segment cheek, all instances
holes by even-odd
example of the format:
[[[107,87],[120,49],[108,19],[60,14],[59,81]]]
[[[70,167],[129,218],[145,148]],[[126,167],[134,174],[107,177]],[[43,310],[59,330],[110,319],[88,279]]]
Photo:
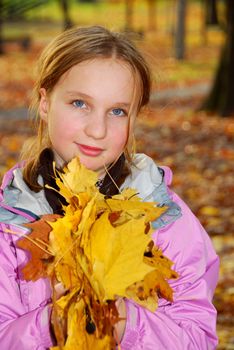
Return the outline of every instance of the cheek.
[[[52,116],[49,119],[48,123],[49,133],[52,137],[60,140],[60,141],[67,138],[69,136],[73,134],[74,132],[73,124],[68,122],[67,118],[60,118],[58,114],[56,117]]]
[[[127,142],[128,138],[129,131],[128,130],[128,121],[121,123],[118,125],[114,125],[116,126],[112,127],[111,138],[113,142],[117,145],[122,146],[124,147]]]

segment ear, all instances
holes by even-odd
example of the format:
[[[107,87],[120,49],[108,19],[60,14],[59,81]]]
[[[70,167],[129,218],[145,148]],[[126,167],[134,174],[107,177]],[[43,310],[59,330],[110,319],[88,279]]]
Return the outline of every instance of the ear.
[[[46,90],[45,88],[41,88],[40,91],[40,95],[39,110],[40,115],[41,119],[43,119],[46,123],[48,120],[49,102],[49,101]]]

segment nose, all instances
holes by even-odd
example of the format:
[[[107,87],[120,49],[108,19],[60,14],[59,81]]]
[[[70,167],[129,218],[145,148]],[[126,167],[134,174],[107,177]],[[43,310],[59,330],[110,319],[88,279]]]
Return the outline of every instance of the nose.
[[[96,111],[87,116],[87,121],[85,127],[85,131],[86,135],[95,139],[104,139],[107,133],[107,119],[105,115],[102,111]]]

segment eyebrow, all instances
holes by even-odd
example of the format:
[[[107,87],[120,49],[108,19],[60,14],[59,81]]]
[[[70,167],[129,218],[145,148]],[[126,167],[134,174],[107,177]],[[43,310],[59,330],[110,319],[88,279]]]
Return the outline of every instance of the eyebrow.
[[[66,91],[67,94],[71,96],[78,96],[85,99],[91,100],[94,99],[90,96],[84,93],[77,91]],[[127,108],[129,108],[131,104],[132,103],[122,102],[116,102],[112,104],[118,106],[123,106]]]

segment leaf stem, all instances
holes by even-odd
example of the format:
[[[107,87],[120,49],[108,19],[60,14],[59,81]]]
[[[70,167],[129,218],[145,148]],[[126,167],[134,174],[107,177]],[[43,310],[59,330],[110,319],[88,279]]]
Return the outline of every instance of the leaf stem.
[[[40,249],[46,253],[52,256],[54,256],[53,252],[50,251],[45,249],[33,239],[25,234],[23,235],[20,234],[22,233],[17,232],[7,229],[6,228],[4,232],[9,233],[20,236],[28,240]],[[42,243],[46,245],[46,243],[44,242]]]

